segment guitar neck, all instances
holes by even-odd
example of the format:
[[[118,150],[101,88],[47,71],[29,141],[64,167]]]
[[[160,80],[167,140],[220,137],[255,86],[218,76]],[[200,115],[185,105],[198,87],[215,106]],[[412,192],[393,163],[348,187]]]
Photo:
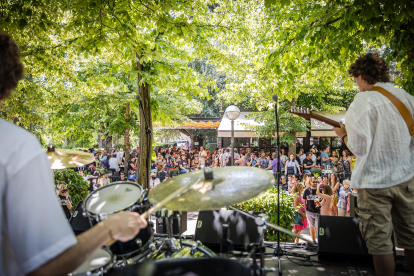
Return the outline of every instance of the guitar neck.
[[[300,113],[292,112],[288,111],[292,114],[294,114],[304,118],[305,119],[307,119],[312,118],[330,125],[334,127],[340,127],[340,126],[339,122],[336,121],[320,115],[315,113],[308,114],[306,113]]]
[[[334,127],[340,127],[340,126],[339,122],[336,121],[320,115],[313,113],[312,113],[311,117],[317,120],[321,121]]]

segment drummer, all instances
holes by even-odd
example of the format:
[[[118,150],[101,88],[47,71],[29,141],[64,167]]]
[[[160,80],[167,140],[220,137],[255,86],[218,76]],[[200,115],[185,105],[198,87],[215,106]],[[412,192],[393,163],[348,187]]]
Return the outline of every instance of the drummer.
[[[2,209],[0,213],[0,227],[2,231],[2,237],[0,241],[0,275],[64,275],[70,273],[85,261],[88,256],[108,242],[111,238],[124,242],[130,240],[136,236],[140,229],[145,228],[148,223],[135,212],[120,212],[101,222],[89,230],[79,235],[75,236],[56,198],[51,164],[39,142],[35,137],[23,128],[0,119],[0,185],[0,205]],[[19,57],[19,48],[8,34],[0,33],[0,109],[3,101],[9,97],[11,93],[23,76],[23,67]]]

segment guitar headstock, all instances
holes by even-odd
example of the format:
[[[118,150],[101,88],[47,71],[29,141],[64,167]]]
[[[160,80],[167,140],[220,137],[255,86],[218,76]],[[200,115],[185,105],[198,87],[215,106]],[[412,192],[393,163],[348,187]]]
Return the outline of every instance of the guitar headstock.
[[[312,110],[310,108],[306,108],[292,107],[289,109],[289,113],[297,115],[303,118],[308,119],[312,118]]]

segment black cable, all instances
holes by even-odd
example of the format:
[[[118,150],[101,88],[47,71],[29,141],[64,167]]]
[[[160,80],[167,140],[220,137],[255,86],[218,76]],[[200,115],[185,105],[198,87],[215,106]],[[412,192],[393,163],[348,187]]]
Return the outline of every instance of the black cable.
[[[313,266],[312,262],[309,260],[298,260],[303,262],[302,263],[302,264],[296,262],[292,260],[293,258],[292,259],[288,257],[290,256],[286,255],[287,259],[293,263],[301,266]],[[305,262],[309,262],[311,264],[304,264]],[[299,259],[294,259],[297,260]]]

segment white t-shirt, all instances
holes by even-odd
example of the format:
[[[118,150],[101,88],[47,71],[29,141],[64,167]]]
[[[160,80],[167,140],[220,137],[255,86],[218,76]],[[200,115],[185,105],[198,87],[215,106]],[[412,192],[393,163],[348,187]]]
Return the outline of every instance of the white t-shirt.
[[[121,163],[120,159],[116,158],[111,158],[109,161],[109,165],[110,169],[116,169],[114,170],[119,171],[119,169],[120,171],[119,166]]]
[[[204,149],[204,151],[199,152],[199,157],[200,165],[206,166],[205,165],[205,161],[207,157],[207,153]]]
[[[117,150],[115,153],[118,159],[120,160],[123,156],[123,152],[119,152],[121,151],[117,152]]]
[[[160,182],[159,178],[157,178],[154,180],[153,181],[151,177],[150,179],[150,189],[154,188],[155,187],[159,184],[160,184]]]
[[[0,205],[2,209],[0,213],[0,229],[2,229],[2,236],[0,240],[0,275],[24,275],[34,270],[75,244],[77,240],[70,227],[63,210],[56,199],[56,195],[50,161],[36,138],[22,128],[0,119],[0,168]]]
[[[345,122],[348,140],[347,146],[357,158],[352,173],[352,188],[358,189],[369,188],[385,188],[400,184],[414,177],[414,172],[413,168],[414,160],[414,137],[409,133],[408,128],[403,118],[393,104],[384,96],[376,91],[361,92],[356,95],[347,112],[345,118]],[[414,114],[414,97],[409,94],[403,89],[396,88],[390,83],[379,83],[374,84],[387,90],[403,102],[410,112],[410,114]]]

